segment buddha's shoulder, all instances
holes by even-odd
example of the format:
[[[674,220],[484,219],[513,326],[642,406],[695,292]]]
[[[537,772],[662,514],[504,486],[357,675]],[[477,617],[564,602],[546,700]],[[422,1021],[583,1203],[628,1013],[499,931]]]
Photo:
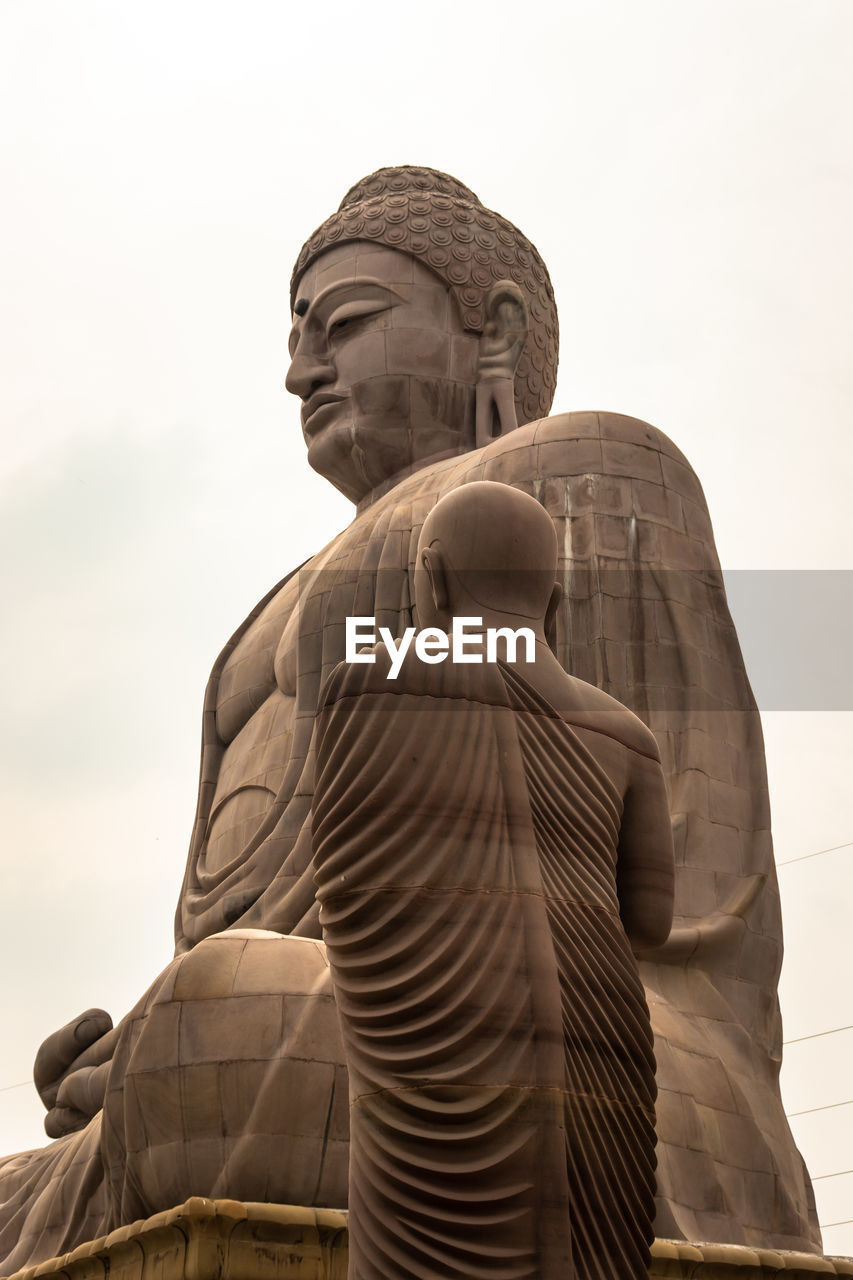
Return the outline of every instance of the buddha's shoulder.
[[[621,445],[655,450],[689,467],[687,459],[670,438],[657,427],[639,418],[617,412],[581,410],[556,414],[529,423],[485,448],[490,451],[511,440],[527,445],[580,440],[599,441],[607,445]]]
[[[530,487],[534,493],[536,483],[553,477],[595,474],[644,480],[664,485],[684,493],[695,501],[704,502],[699,482],[688,460],[667,435],[651,424],[624,414],[602,411],[578,411],[558,414],[526,424],[466,457],[453,480],[484,479]]]
[[[511,484],[548,503],[543,486],[552,479],[597,475],[616,481],[645,481],[669,488],[704,509],[705,501],[699,480],[685,456],[663,432],[651,424],[629,415],[605,411],[575,411],[555,415],[528,423],[474,451],[428,464],[400,481],[380,497],[364,506],[341,540],[347,546],[353,538],[364,537],[367,526],[393,530],[395,518],[407,527],[418,525],[432,505],[450,491],[470,481],[485,480]]]

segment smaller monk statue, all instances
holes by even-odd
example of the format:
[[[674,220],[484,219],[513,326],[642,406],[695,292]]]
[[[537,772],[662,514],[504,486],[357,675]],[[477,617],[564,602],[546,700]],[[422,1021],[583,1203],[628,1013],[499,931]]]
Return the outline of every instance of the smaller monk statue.
[[[565,673],[547,644],[548,623],[559,600],[554,524],[535,499],[502,483],[472,482],[449,493],[428,515],[418,542],[415,588],[419,637],[374,646],[335,668],[325,686],[316,727],[317,769],[313,821],[317,893],[349,1071],[351,1115],[350,1184],[350,1277],[354,1280],[498,1276],[538,1280],[645,1280],[649,1264],[655,1189],[655,1069],[648,1009],[633,952],[663,944],[672,921],[674,862],[666,791],[655,737],[635,715],[602,691]],[[464,643],[451,648],[454,621]]]

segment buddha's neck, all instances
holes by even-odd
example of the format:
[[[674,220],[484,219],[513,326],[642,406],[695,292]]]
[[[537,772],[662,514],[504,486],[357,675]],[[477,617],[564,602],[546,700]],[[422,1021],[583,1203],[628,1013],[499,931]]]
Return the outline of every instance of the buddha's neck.
[[[406,478],[434,464],[461,456],[471,451],[471,447],[461,446],[435,453],[425,458],[419,459],[396,473],[373,488],[358,501],[355,514],[360,515],[382,497]]]

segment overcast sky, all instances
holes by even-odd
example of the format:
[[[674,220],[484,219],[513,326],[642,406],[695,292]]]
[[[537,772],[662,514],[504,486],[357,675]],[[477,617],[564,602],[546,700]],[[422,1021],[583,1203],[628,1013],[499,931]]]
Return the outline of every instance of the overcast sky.
[[[616,409],[654,422],[689,456],[705,487],[750,673],[763,705],[787,945],[782,991],[786,1039],[853,1024],[848,928],[853,874],[850,534],[853,295],[853,6],[846,0],[561,0],[560,4],[430,0],[428,4],[179,0],[5,0],[0,11],[0,267],[3,447],[0,462],[0,554],[3,560],[2,867],[4,1006],[0,1086],[26,1081],[39,1040],[89,1004],[122,1015],[170,958],[173,916],[195,802],[202,695],[209,667],[227,637],[268,587],[343,527],[353,509],[305,464],[296,403],[284,390],[289,270],[302,243],[356,179],[382,164],[416,162],[451,171],[528,234],[550,267],[560,309],[562,350],[556,409]],[[852,1031],[790,1045],[782,1078],[789,1112],[849,1099]],[[814,1176],[853,1168],[853,1105],[794,1119],[794,1130]],[[41,1109],[30,1087],[0,1092],[0,1150],[41,1144]],[[821,1222],[853,1218],[853,1175],[816,1181]],[[853,1225],[825,1231],[826,1252],[853,1253]]]

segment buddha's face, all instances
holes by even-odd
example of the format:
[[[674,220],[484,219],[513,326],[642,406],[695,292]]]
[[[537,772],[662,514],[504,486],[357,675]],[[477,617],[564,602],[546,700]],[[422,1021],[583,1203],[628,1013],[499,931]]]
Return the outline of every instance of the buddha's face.
[[[310,465],[355,503],[382,484],[441,457],[465,452],[474,447],[474,404],[479,338],[464,331],[456,302],[451,290],[423,264],[403,252],[357,241],[327,250],[308,268],[298,282],[290,344],[291,363],[286,380],[287,388],[302,399],[301,419]]]

